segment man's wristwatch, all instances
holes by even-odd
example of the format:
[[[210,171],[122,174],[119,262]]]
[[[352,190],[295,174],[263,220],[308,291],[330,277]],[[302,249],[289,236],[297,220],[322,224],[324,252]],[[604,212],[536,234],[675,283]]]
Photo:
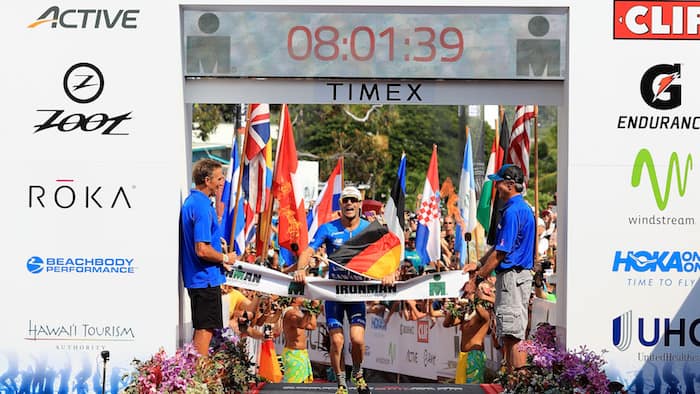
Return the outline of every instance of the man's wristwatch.
[[[486,279],[479,274],[477,272],[475,278],[475,283],[477,286]]]
[[[229,258],[228,254],[224,253],[223,254],[223,258],[222,263],[224,263],[224,264],[229,262]]]

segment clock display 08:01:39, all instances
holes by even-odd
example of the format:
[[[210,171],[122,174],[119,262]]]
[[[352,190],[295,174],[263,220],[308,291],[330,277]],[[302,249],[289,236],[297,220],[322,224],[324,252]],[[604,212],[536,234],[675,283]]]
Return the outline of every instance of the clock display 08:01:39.
[[[287,50],[290,57],[297,61],[305,61],[312,56],[316,59],[322,61],[346,60],[363,61],[373,61],[377,52],[377,47],[387,51],[384,58],[394,62],[397,54],[397,47],[403,46],[408,52],[403,54],[403,61],[430,62],[437,60],[441,62],[458,62],[462,56],[464,51],[464,40],[461,30],[455,27],[446,27],[437,32],[433,27],[419,26],[413,29],[414,37],[396,38],[395,27],[389,27],[377,33],[369,26],[356,26],[347,37],[341,37],[339,30],[332,26],[320,26],[314,29],[299,24],[290,28],[287,35]],[[438,51],[444,52],[438,59]]]

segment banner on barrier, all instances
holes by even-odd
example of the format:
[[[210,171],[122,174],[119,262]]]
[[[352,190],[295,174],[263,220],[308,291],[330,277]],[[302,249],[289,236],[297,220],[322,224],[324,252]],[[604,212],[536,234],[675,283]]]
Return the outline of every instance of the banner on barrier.
[[[348,302],[367,301],[390,301],[395,300],[448,298],[459,297],[460,291],[468,277],[460,271],[447,271],[418,277],[405,281],[400,281],[387,286],[376,280],[370,280],[359,282],[334,280],[317,277],[307,277],[305,284],[293,282],[291,277],[278,271],[254,264],[239,262],[232,271],[227,272],[227,285],[283,296],[300,296],[305,298]]]

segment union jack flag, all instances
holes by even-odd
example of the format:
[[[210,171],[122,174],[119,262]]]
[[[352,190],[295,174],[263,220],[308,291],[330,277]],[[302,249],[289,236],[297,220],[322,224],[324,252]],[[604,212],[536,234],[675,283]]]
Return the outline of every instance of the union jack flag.
[[[270,116],[268,104],[250,104],[250,120],[248,125],[246,134],[245,155],[242,186],[249,206],[249,210],[256,214],[263,212],[265,207],[265,202],[269,195],[269,186],[272,182],[267,178],[271,177],[268,165],[270,150],[265,148],[270,140]]]

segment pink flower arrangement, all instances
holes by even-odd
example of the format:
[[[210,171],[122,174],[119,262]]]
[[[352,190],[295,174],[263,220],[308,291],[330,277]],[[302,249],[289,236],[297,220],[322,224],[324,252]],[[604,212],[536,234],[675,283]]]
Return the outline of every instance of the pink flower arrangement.
[[[608,387],[610,383],[603,369],[605,362],[601,356],[583,346],[571,352],[556,344],[556,332],[555,327],[542,322],[537,328],[532,339],[521,342],[520,349],[527,352],[529,365],[519,369],[510,374],[501,372],[496,381],[503,386],[505,393],[578,393],[605,394],[609,393]]]

